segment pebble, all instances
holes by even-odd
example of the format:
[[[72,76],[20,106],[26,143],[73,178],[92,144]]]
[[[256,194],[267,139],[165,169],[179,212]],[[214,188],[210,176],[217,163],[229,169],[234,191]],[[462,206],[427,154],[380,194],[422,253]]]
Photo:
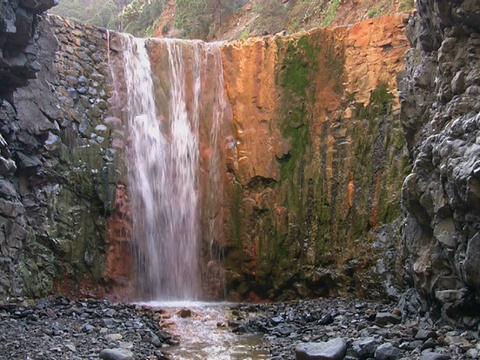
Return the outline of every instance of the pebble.
[[[432,353],[425,353],[421,355],[420,360],[449,360],[450,358],[450,356],[449,355],[436,353],[430,352]]]
[[[426,314],[410,314],[406,317],[394,304],[369,301],[362,301],[346,298],[330,298],[314,300],[283,302],[267,304],[240,304],[234,307],[238,321],[228,323],[232,331],[240,328],[244,332],[255,332],[264,333],[265,347],[271,354],[271,359],[295,360],[312,359],[322,359],[326,357],[314,357],[314,351],[321,349],[330,341],[337,339],[344,339],[346,343],[346,354],[340,359],[351,360],[367,359],[386,360],[411,360],[474,359],[478,351],[476,345],[479,341],[478,331],[472,331],[467,333],[463,330],[445,326],[436,325],[434,320]]]
[[[401,351],[397,348],[396,348],[390,343],[385,343],[379,346],[378,346],[375,352],[374,356],[375,360],[395,360],[399,358],[401,354]]]
[[[63,296],[45,299],[40,299],[30,304],[0,304],[0,359],[111,359],[115,360],[138,359],[158,359],[159,348],[173,344],[178,344],[179,340],[163,328],[159,322],[159,313],[148,308],[127,304],[112,304],[108,302],[89,299],[78,301],[71,301]],[[148,333],[148,342],[143,338]],[[162,354],[162,359],[169,359]]]

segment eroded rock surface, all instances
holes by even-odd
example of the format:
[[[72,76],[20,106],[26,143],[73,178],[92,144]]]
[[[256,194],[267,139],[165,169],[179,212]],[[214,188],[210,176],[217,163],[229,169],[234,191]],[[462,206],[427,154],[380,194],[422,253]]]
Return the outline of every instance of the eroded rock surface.
[[[475,325],[471,317],[473,309],[479,305],[480,285],[478,271],[480,267],[480,142],[480,103],[478,99],[480,92],[479,74],[480,64],[480,4],[475,1],[418,1],[418,13],[410,20],[407,32],[414,48],[407,52],[407,70],[400,82],[399,91],[402,107],[401,119],[414,169],[404,182],[402,197],[406,215],[403,231],[403,241],[406,254],[407,268],[413,286],[433,305],[438,305],[442,315],[453,319],[462,318],[465,325]]]
[[[399,206],[400,188],[408,163],[398,112],[395,75],[403,66],[403,55],[408,46],[404,33],[408,16],[404,14],[369,20],[350,27],[319,29],[297,35],[257,38],[228,43],[223,46],[223,61],[225,82],[233,113],[234,150],[227,161],[229,168],[228,197],[229,201],[226,258],[229,287],[234,297],[288,298],[332,295],[348,291],[370,296],[385,296],[387,292],[382,269],[395,268],[394,244],[398,236],[394,227],[384,227],[400,215]]]
[[[106,241],[106,217],[115,211],[116,184],[122,170],[117,160],[113,140],[115,122],[109,122],[110,97],[106,30],[82,25],[55,17],[35,19],[41,26],[33,32],[38,39],[35,46],[41,66],[36,79],[31,80],[28,86],[17,90],[0,104],[1,147],[2,157],[0,162],[1,178],[0,220],[2,224],[0,235],[0,297],[13,299],[19,297],[37,297],[56,292],[67,293],[102,293],[108,280],[104,280]],[[43,9],[41,2],[23,2],[36,9]],[[23,74],[20,78],[26,81],[28,77]],[[9,84],[18,85],[13,79]],[[14,70],[8,74],[16,74]]]
[[[38,49],[36,42],[38,35],[38,23],[41,19],[39,15],[48,9],[58,4],[58,0],[44,0],[24,1],[15,0],[11,1],[0,1],[0,8],[0,96],[9,96],[16,88],[27,85],[29,79],[35,78],[37,73],[40,69],[40,65],[38,61]]]

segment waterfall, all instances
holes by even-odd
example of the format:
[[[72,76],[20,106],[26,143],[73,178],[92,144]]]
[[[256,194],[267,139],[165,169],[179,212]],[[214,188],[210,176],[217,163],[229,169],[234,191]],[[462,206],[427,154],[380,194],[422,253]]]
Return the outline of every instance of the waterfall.
[[[200,42],[152,39],[146,40],[125,36],[124,69],[127,96],[128,132],[129,153],[128,158],[128,184],[133,226],[132,239],[135,254],[137,299],[142,300],[196,300],[202,297],[202,275],[205,271],[201,263],[202,243],[213,241],[216,230],[202,231],[203,216],[214,217],[218,210],[200,209],[202,201],[207,195],[201,192],[214,191],[214,183],[219,183],[218,174],[221,165],[218,138],[227,113],[228,104],[225,99],[218,45],[212,57],[211,46]],[[168,72],[168,84],[160,91],[152,79],[152,69],[146,48],[147,40],[161,47],[163,56],[169,57],[162,64]],[[204,106],[202,92],[206,69],[212,66],[219,68],[219,86],[215,86],[220,93],[213,96],[214,105]],[[202,146],[210,149],[212,153],[207,164],[202,165],[201,152]],[[211,130],[206,139],[202,140],[201,121]],[[204,202],[207,207],[218,206],[218,202]],[[209,173],[206,178],[200,174],[201,168]],[[217,191],[222,187],[218,184]]]

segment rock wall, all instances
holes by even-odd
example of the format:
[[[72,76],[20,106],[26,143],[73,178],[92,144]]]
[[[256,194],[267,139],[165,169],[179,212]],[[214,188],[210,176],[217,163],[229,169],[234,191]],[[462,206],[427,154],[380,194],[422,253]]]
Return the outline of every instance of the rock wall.
[[[402,108],[401,116],[413,168],[403,184],[402,199],[406,214],[403,229],[403,242],[408,273],[412,285],[445,317],[454,319],[461,317],[466,325],[471,325],[473,310],[480,303],[480,285],[478,273],[480,266],[480,103],[478,99],[480,92],[480,4],[476,1],[417,1],[418,13],[409,21],[408,34],[413,48],[408,51],[406,59],[407,69],[398,85]]]
[[[40,69],[40,65],[37,58],[38,52],[38,48],[36,44],[37,37],[38,23],[40,19],[39,15],[48,9],[59,3],[58,0],[1,0],[0,6],[0,96],[7,97],[17,88],[26,85],[29,79],[35,78],[36,74]]]
[[[106,31],[55,17],[35,19],[41,26],[33,33],[38,34],[37,50],[40,63],[35,63],[35,69],[40,69],[36,79],[30,81],[28,86],[17,90],[0,104],[0,116],[2,148],[0,190],[0,267],[0,298],[37,297],[57,292],[66,294],[77,293],[102,292],[106,284],[104,276],[106,252],[106,218],[114,212],[117,176],[121,171],[113,144],[114,124],[108,116],[110,89]],[[3,72],[3,80],[12,86],[1,87],[4,95],[34,75],[14,68]]]
[[[398,265],[393,250],[399,238],[394,226],[387,228],[400,214],[399,198],[402,181],[409,168],[398,112],[396,73],[403,69],[403,57],[408,44],[404,33],[408,15],[396,15],[366,21],[353,26],[314,30],[299,35],[258,38],[228,43],[223,46],[224,73],[226,86],[232,108],[235,148],[228,161],[229,167],[227,186],[230,207],[226,224],[226,260],[228,289],[232,298],[252,298],[283,299],[333,295],[350,291],[363,296],[377,296],[394,295],[393,279],[385,275]]]
[[[409,65],[414,67],[402,75],[402,125],[398,116],[396,73],[404,68],[403,55],[409,44],[404,34],[408,15],[396,15],[365,21],[354,26],[315,30],[297,35],[256,38],[221,45],[226,90],[232,110],[232,121],[219,140],[225,152],[224,197],[214,202],[219,210],[209,210],[205,223],[213,220],[224,228],[214,236],[204,228],[202,236],[224,259],[230,299],[283,299],[353,293],[367,297],[394,296],[403,265],[395,253],[399,244],[400,190],[404,177],[410,170],[403,134],[405,130],[411,158],[426,159],[419,141],[428,137],[422,127],[438,126],[440,117],[430,120],[427,109],[437,103],[427,85],[434,83],[438,47],[444,40],[425,33],[411,41],[420,45],[410,52]],[[0,192],[0,267],[0,297],[42,296],[56,291],[66,294],[129,294],[131,284],[130,221],[123,149],[128,141],[123,124],[122,45],[106,31],[55,17],[42,21],[38,45],[42,69],[28,87],[12,93],[5,87],[0,114],[2,141]],[[431,275],[422,275],[415,266],[433,234],[438,220],[430,220],[430,231],[425,224],[426,204],[410,187],[402,192],[409,215],[402,235],[413,281],[420,290],[436,281]],[[460,101],[449,103],[463,92],[476,90],[475,76],[466,70],[455,79],[455,92],[442,91],[443,107],[454,114],[471,108]],[[445,241],[452,222],[460,235],[475,239],[475,222],[458,229],[458,217],[437,206],[444,219],[435,235]],[[476,194],[475,176],[465,176],[446,166],[458,179],[458,188],[445,187],[446,194],[460,194],[454,205]],[[470,290],[476,280],[472,273],[476,242],[459,242],[464,248],[465,269],[459,277]],[[421,173],[424,179],[413,184],[426,184],[431,174],[419,169],[419,159],[405,185]],[[465,59],[474,58],[475,35],[465,37]],[[160,46],[151,46],[154,67],[161,74]],[[466,291],[450,291],[443,282],[439,296],[458,296]],[[463,219],[473,219],[475,212],[464,205]],[[430,21],[431,30],[442,28],[439,22]],[[464,136],[475,142],[467,125]],[[201,150],[204,158],[211,156],[209,148]],[[210,132],[208,126],[199,131],[201,137]],[[452,124],[447,131],[461,131]],[[453,262],[450,255],[442,264]],[[467,146],[461,156],[467,159]]]

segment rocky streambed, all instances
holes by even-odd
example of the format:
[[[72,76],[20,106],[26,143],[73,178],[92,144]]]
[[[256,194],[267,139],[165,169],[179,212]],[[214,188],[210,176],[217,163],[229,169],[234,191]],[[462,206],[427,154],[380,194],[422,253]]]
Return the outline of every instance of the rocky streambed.
[[[176,335],[176,323],[182,321],[183,328],[188,327],[188,322],[197,323],[208,322],[208,315],[197,309],[193,310],[185,307],[173,314],[159,307],[151,307],[128,304],[113,304],[107,301],[92,300],[72,301],[64,297],[37,300],[35,303],[9,304],[0,305],[0,359],[202,359],[380,359],[420,359],[424,360],[461,359],[478,359],[480,354],[479,329],[469,330],[455,329],[450,325],[434,322],[428,313],[419,314],[412,311],[416,306],[415,301],[405,302],[396,308],[393,304],[349,299],[324,299],[267,304],[222,304],[223,320],[216,321],[214,325],[229,334],[223,344],[224,350],[216,348],[216,354],[199,349],[197,354],[179,355],[180,344],[189,344],[200,330],[196,328],[182,336]],[[255,332],[263,339],[263,344],[243,343],[243,353],[229,351],[229,347],[239,342],[234,338],[244,338]]]
[[[31,305],[26,304],[18,305],[0,305],[0,359],[47,359],[51,360],[80,359],[169,359],[162,354],[162,346],[177,344],[178,340],[169,333],[161,329],[159,322],[159,313],[146,308],[141,308],[134,305],[114,304],[107,301],[88,300],[80,301],[71,301],[63,296],[53,299],[42,299]]]
[[[428,313],[418,314],[418,298],[405,296],[397,306],[389,302],[383,303],[350,299],[327,299],[271,304],[263,304],[240,306],[237,311],[242,316],[249,319],[239,323],[233,331],[257,331],[263,333],[272,359],[375,359],[379,360],[402,359],[440,360],[445,359],[478,359],[480,354],[479,329],[471,330],[455,329],[447,324],[435,323]]]

